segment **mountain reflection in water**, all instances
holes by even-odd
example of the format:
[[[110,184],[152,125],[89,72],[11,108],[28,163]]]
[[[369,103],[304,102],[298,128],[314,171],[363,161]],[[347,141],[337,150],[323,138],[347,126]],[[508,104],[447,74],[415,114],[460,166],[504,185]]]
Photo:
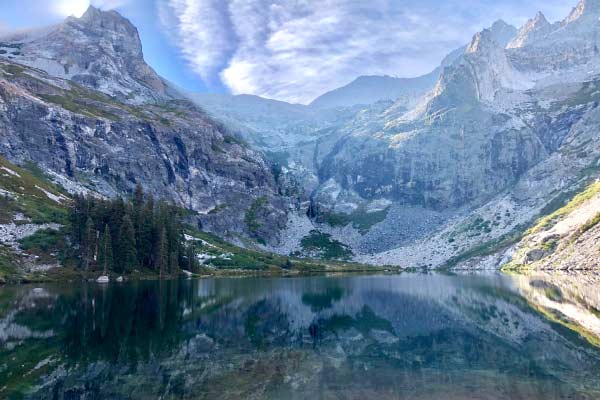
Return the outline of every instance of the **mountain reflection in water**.
[[[408,275],[396,276],[282,278],[264,279],[222,279],[128,283],[103,286],[97,284],[0,287],[0,398],[65,399],[359,399],[600,399],[600,278],[591,275],[485,276]]]

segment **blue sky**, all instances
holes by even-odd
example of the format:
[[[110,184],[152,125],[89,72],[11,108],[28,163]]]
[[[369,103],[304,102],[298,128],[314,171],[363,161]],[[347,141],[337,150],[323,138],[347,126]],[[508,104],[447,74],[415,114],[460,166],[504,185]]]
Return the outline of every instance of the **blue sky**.
[[[59,22],[70,14],[80,15],[90,3],[103,9],[115,9],[131,20],[139,29],[147,61],[164,77],[190,90],[254,94],[287,101],[305,103],[325,92],[343,85],[360,75],[387,75],[405,77],[417,76],[433,69],[448,52],[468,42],[474,34],[500,18],[518,27],[541,10],[550,21],[562,20],[576,4],[576,0],[444,0],[293,0],[0,0],[0,30],[37,27]]]

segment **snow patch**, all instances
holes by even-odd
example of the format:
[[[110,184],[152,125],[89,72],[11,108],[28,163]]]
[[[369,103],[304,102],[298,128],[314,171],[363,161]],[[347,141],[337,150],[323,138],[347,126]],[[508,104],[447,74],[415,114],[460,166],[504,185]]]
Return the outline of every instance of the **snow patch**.
[[[21,176],[16,172],[4,166],[2,166],[1,168],[0,166],[0,170],[2,170],[15,177],[21,178]]]
[[[36,188],[41,191],[50,199],[60,204],[66,199],[64,196],[60,195],[58,196],[44,189],[37,185],[35,185]]]

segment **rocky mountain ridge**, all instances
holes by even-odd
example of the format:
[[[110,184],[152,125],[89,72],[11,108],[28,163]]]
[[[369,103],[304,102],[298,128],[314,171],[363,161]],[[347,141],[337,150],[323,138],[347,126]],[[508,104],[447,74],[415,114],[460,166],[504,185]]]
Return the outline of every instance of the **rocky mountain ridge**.
[[[255,97],[182,93],[161,79],[144,63],[138,38],[119,45],[122,34],[135,32],[130,23],[117,14],[90,9],[81,19],[72,19],[41,34],[2,39],[2,78],[4,115],[2,152],[14,161],[34,160],[63,178],[94,185],[101,193],[114,194],[126,192],[139,180],[159,196],[169,198],[199,213],[202,227],[240,242],[285,254],[303,254],[305,244],[320,238],[322,245],[346,248],[357,260],[369,263],[435,267],[494,252],[571,192],[577,191],[598,175],[600,150],[596,141],[599,126],[600,60],[597,38],[600,32],[598,0],[583,0],[564,21],[550,25],[541,13],[518,30],[501,21],[474,35],[471,42],[448,56],[428,78],[433,78],[417,92],[395,98],[374,96],[361,105],[348,87],[335,93],[344,103],[328,107],[294,105]],[[79,41],[74,52],[66,51],[67,33]],[[501,258],[493,257],[482,260],[494,268]],[[403,81],[403,91],[415,82]],[[44,49],[50,36],[55,44]],[[84,64],[88,56],[96,63]]]
[[[137,31],[130,22],[115,12],[104,12],[91,7],[82,18],[71,18],[39,35],[32,33],[3,38],[0,47],[14,49],[0,56],[0,152],[10,160],[19,163],[33,161],[63,182],[77,182],[108,196],[127,194],[139,182],[157,197],[165,198],[196,212],[199,223],[203,228],[237,240],[239,235],[267,241],[276,238],[277,228],[285,222],[286,199],[281,197],[270,166],[260,153],[250,149],[221,124],[214,121],[203,111],[172,88],[145,63]],[[265,224],[253,223],[259,217]]]
[[[298,250],[302,238],[316,228],[351,246],[359,260],[374,263],[437,266],[491,249],[523,229],[567,193],[575,191],[597,175],[598,149],[596,144],[598,111],[597,104],[600,59],[596,51],[599,27],[596,1],[582,1],[564,21],[550,25],[540,13],[519,30],[499,22],[475,35],[453,60],[441,66],[438,81],[429,91],[410,100],[384,101],[355,107],[352,117],[313,131],[313,137],[305,143],[295,142],[283,170],[295,176],[307,173],[312,176],[305,188],[309,200],[297,216],[292,215],[283,236],[289,239],[278,251]],[[309,222],[303,215],[306,206],[309,210]]]

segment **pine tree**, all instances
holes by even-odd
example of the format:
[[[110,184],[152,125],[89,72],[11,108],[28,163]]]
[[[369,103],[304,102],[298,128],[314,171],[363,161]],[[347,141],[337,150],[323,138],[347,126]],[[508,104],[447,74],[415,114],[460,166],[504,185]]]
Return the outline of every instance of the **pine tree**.
[[[86,271],[89,270],[90,266],[94,261],[95,240],[96,236],[93,222],[91,217],[88,216],[85,223],[84,230],[83,239],[80,245],[83,255],[84,267]]]
[[[139,184],[137,184],[134,192],[133,203],[134,213],[139,213],[142,209],[144,202],[144,194],[142,186]]]
[[[168,269],[169,273],[172,274],[176,272],[179,268],[179,255],[176,251],[172,251],[169,256]]]
[[[198,268],[198,263],[196,255],[195,247],[195,243],[190,243],[187,248],[186,255],[187,267],[188,271],[196,273]]]
[[[155,241],[154,224],[154,204],[149,200],[145,205],[141,213],[137,243],[138,255],[138,259],[143,267],[152,267],[154,258],[153,254]]]
[[[156,270],[159,271],[161,278],[165,274],[168,267],[168,255],[167,238],[166,229],[163,227],[160,231],[157,242],[155,259],[156,263]]]
[[[121,269],[125,272],[130,272],[137,268],[137,256],[135,236],[135,232],[131,218],[128,213],[124,214],[122,222],[119,237],[120,249],[119,254],[121,265]]]
[[[141,234],[142,215],[144,208],[144,195],[142,187],[140,184],[137,184],[135,189],[133,198],[132,203],[132,214],[133,224],[136,235],[136,244],[138,249],[139,251],[141,243],[142,239]],[[138,251],[138,264],[143,264],[143,252]]]
[[[100,249],[99,253],[98,262],[99,266],[103,269],[103,274],[106,275],[108,271],[112,271],[114,269],[113,260],[113,252],[112,241],[108,224],[106,224],[100,245]]]

